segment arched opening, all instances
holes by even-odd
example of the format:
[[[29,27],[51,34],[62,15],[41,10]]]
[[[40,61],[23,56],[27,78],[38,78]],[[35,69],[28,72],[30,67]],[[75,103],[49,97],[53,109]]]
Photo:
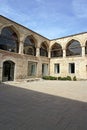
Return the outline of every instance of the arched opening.
[[[14,79],[14,71],[15,63],[11,61],[5,61],[3,64],[3,79],[1,80],[6,81],[13,81]]]
[[[27,36],[24,42],[24,54],[33,55],[34,55],[35,57],[36,53],[35,41],[31,36]]]
[[[62,57],[63,55],[63,51],[61,45],[57,43],[56,43],[52,46],[51,51],[51,57]]]
[[[85,48],[85,54],[87,54],[87,43],[86,41]]]
[[[48,57],[48,53],[47,44],[44,42],[42,42],[40,50],[40,56],[43,56]]]
[[[0,37],[0,49],[12,52],[14,52],[18,53],[19,47],[18,43],[18,39],[17,35],[11,27],[6,27],[2,29]]]
[[[82,51],[81,47],[80,42],[79,42],[75,40],[71,40],[68,44],[66,48],[66,56],[72,56],[77,55],[81,55]]]

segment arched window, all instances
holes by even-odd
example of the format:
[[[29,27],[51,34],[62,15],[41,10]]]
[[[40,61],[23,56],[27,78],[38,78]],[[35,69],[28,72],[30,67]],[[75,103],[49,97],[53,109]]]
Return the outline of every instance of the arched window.
[[[85,50],[85,54],[87,54],[87,43],[86,41]]]
[[[8,27],[6,27],[2,29],[0,37],[0,49],[6,50],[12,52],[16,52],[17,54],[19,49],[18,44],[18,39],[17,35],[12,28]]]
[[[40,56],[43,56],[48,57],[48,53],[47,46],[45,42],[44,41],[41,45],[40,52]]]
[[[77,55],[81,55],[82,49],[81,51],[81,46],[79,42],[75,40],[71,40],[68,45],[66,49],[66,56],[72,56]]]
[[[51,57],[62,57],[63,55],[63,53],[61,45],[57,43],[56,43],[52,46],[51,53]]]
[[[32,37],[28,36],[28,38],[27,36],[24,42],[24,54],[33,55],[35,56],[36,54],[35,42]]]

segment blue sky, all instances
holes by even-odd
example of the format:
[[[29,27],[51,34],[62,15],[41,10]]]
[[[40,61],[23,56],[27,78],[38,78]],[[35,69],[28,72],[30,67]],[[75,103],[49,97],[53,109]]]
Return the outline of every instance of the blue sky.
[[[11,19],[16,22],[23,25],[44,36],[50,39],[58,38],[61,37],[69,35],[87,31],[87,0],[0,0],[0,14],[7,17],[7,18]]]

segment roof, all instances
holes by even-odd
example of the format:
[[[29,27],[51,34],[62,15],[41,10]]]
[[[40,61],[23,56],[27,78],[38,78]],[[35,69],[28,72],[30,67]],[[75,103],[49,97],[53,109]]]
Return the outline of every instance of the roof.
[[[87,33],[87,32],[83,32],[75,34],[74,34],[62,37],[53,39],[51,39],[51,41],[61,39],[71,37],[78,35],[84,34]]]

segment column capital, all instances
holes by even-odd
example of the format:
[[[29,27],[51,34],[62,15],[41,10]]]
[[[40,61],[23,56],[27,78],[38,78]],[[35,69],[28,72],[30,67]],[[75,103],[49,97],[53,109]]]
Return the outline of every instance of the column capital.
[[[62,50],[66,50],[65,46],[64,48],[63,46]]]
[[[85,45],[81,45],[81,47],[85,47]]]

